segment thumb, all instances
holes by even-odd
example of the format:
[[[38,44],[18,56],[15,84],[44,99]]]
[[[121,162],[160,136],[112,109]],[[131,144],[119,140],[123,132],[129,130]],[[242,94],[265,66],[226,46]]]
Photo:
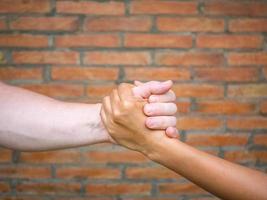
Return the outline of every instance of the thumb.
[[[135,86],[141,86],[143,83],[139,81],[135,80],[134,83]]]
[[[152,81],[148,82],[133,88],[133,92],[134,96],[138,97],[147,98],[151,95],[154,94],[158,95],[163,94],[164,94],[170,90],[173,84],[174,83],[170,80],[164,82]]]

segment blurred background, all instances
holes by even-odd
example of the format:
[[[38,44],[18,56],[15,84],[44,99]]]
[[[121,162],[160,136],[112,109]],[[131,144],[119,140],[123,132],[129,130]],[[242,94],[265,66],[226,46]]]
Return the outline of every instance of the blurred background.
[[[179,110],[177,126],[180,131],[180,140],[203,150],[231,161],[264,171],[267,169],[267,30],[267,2],[262,0],[226,0],[222,1],[208,0],[192,0],[184,1],[174,0],[154,1],[148,0],[100,1],[58,0],[0,0],[0,80],[65,101],[93,103],[98,102],[121,82],[160,80],[173,80]],[[34,153],[26,153],[0,148],[0,199],[7,200],[145,200],[212,200],[216,198],[178,175],[150,161],[141,154],[110,144],[100,144],[87,147],[66,150]]]

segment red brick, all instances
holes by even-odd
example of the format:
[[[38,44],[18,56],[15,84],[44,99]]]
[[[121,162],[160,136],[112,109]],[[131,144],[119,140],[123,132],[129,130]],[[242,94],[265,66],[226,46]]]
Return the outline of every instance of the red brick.
[[[116,88],[116,85],[94,85],[90,84],[91,85],[88,85],[86,92],[88,94],[86,95],[90,97],[99,98],[102,102],[102,98],[105,96],[109,95],[114,88]]]
[[[88,162],[93,163],[91,162],[102,163],[141,163],[148,162],[148,159],[140,153],[132,151],[123,151],[117,152],[119,151],[113,152],[99,152],[95,151],[93,152],[89,152],[84,155],[86,158]]]
[[[177,121],[177,126],[179,130],[201,130],[216,129],[220,128],[222,125],[222,121],[219,119],[208,117],[179,117]]]
[[[88,184],[86,188],[86,190],[89,194],[96,195],[139,195],[150,194],[151,186],[150,184],[142,183],[135,184],[127,183],[127,184],[120,183],[118,184]]]
[[[231,97],[247,97],[245,98],[254,97],[266,97],[267,95],[267,84],[261,83],[257,83],[259,84],[253,84],[233,85],[229,85],[228,90],[228,95]]]
[[[73,31],[78,29],[78,23],[79,25],[78,18],[76,17],[20,17],[11,22],[11,26],[10,24],[11,29],[18,30],[28,30],[45,31],[49,32],[54,31]]]
[[[218,85],[204,84],[175,84],[172,88],[175,93],[177,97],[198,97],[200,98],[205,97],[203,98],[212,97],[223,97],[224,93],[224,91],[223,87]]]
[[[25,193],[29,193],[39,195],[51,195],[68,194],[79,193],[81,189],[81,187],[79,183],[38,183],[25,182],[21,183],[16,186],[16,190],[20,193],[21,192]]]
[[[88,18],[85,22],[85,30],[90,31],[99,31],[103,32],[108,31],[148,31],[151,29],[152,25],[151,19],[147,17],[139,17],[132,16],[128,17],[106,17],[92,18]]]
[[[181,176],[174,172],[168,169],[161,167],[142,167],[136,168],[137,167],[132,167],[126,169],[125,173],[127,177],[127,178],[134,179],[180,179],[181,177]]]
[[[267,134],[258,134],[260,135],[255,135],[253,140],[254,144],[259,145],[267,146]]]
[[[20,157],[20,162],[27,163],[79,163],[80,161],[80,153],[76,151],[49,151],[45,152],[41,152],[27,153],[26,152],[21,154]]]
[[[254,113],[256,108],[256,107],[255,103],[251,103],[239,101],[229,100],[220,100],[218,101],[200,101],[196,103],[196,112],[212,114],[218,114],[237,115]]]
[[[254,81],[258,80],[258,78],[259,72],[257,68],[253,67],[234,67],[230,68],[221,67],[217,68],[199,68],[195,69],[195,79],[199,80],[212,81],[220,81],[239,82]]]
[[[18,80],[31,79],[38,80],[42,79],[42,68],[24,68],[10,67],[6,67],[4,68],[0,68],[0,79],[3,80]]]
[[[0,167],[0,176],[4,178],[28,178],[26,179],[33,178],[47,178],[51,177],[50,167],[42,167],[22,166],[10,166],[6,167]]]
[[[224,153],[224,158],[227,160],[235,162],[243,162],[252,161],[256,162],[257,160],[260,161],[267,161],[267,152],[263,151],[249,151],[251,152],[245,151],[228,151]]]
[[[177,101],[176,104],[178,109],[178,113],[189,113],[190,111],[191,106],[191,102],[189,101]]]
[[[249,19],[234,19],[229,21],[229,30],[232,32],[267,32],[267,19],[251,19],[247,18]]]
[[[4,182],[0,182],[0,192],[2,193],[11,191],[10,190],[9,184]]]
[[[249,65],[253,64],[256,65],[260,65],[267,64],[267,53],[263,52],[259,52],[255,53],[249,52],[251,53],[230,53],[228,56],[228,63],[231,65]]]
[[[124,2],[117,2],[113,1],[105,2],[97,2],[91,1],[87,2],[83,1],[57,1],[56,7],[58,13],[65,13],[78,14],[97,15],[123,15],[125,12],[125,6]]]
[[[193,65],[195,66],[212,65],[210,66],[217,65],[222,65],[224,62],[224,57],[222,54],[218,53],[213,53],[193,52],[184,53],[176,52],[164,52],[162,53],[157,53],[156,56],[156,63],[160,65],[180,65],[189,66]]]
[[[68,51],[20,51],[18,52],[13,52],[12,56],[13,58],[14,63],[19,64],[78,64],[79,62],[79,54],[78,52]]]
[[[227,127],[229,127],[231,129],[246,129],[250,130],[259,129],[267,129],[267,118],[265,117],[245,117],[247,118],[229,119],[227,121]]]
[[[0,46],[3,47],[33,47],[37,48],[37,47],[41,48],[42,47],[48,47],[48,38],[45,36],[36,35],[22,34],[9,35],[5,34],[6,35],[0,35]]]
[[[90,67],[64,67],[53,67],[51,73],[52,79],[57,80],[116,80],[118,76],[118,68],[110,68]]]
[[[136,68],[131,67],[133,68],[125,68],[125,78],[128,80],[163,80],[189,80],[190,78],[190,71],[187,69],[168,68],[166,67],[157,68],[145,67],[140,68],[134,67]]]
[[[162,183],[158,185],[158,189],[160,194],[206,194],[207,192],[202,189],[194,184],[192,183]]]
[[[187,134],[186,141],[189,145],[198,146],[243,146],[247,144],[248,140],[248,135],[242,134],[224,134],[219,135],[203,134]]]
[[[47,13],[51,10],[50,5],[50,1],[48,0],[36,0],[32,1],[26,0],[28,1],[22,0],[5,0],[0,2],[0,13]]]
[[[11,162],[12,158],[12,151],[8,149],[6,149],[0,148],[0,163],[5,162]]]
[[[145,65],[150,64],[151,60],[150,55],[148,52],[143,52],[145,51],[139,52],[126,51],[120,52],[110,51],[100,52],[94,51],[96,52],[91,52],[85,53],[85,57],[84,62],[87,64],[99,64],[106,65],[104,64],[115,65]]]
[[[130,13],[133,14],[180,14],[186,14],[184,15],[191,14],[195,14],[198,12],[197,9],[197,3],[195,2],[183,2],[167,1],[147,0],[145,1],[133,1],[131,2]]]
[[[263,101],[260,106],[260,109],[261,113],[262,113],[266,114],[267,112],[267,101]]]
[[[119,39],[118,35],[114,34],[92,34],[88,35],[82,34],[84,35],[71,35],[57,36],[55,40],[55,43],[57,47],[69,48],[80,47],[118,47],[120,42]]]
[[[174,35],[154,34],[126,34],[125,37],[124,46],[126,47],[139,48],[143,47],[152,48],[188,48],[192,47],[192,37],[188,35]]]
[[[214,15],[236,16],[247,16],[245,17],[252,16],[266,16],[267,14],[267,4],[265,3],[252,2],[250,3],[244,2],[246,3],[240,2],[224,2],[220,1],[222,2],[213,2],[205,3],[204,9],[204,13]]]
[[[7,29],[7,24],[6,26],[5,18],[0,18],[0,30],[4,30]]]
[[[84,87],[81,85],[68,84],[64,83],[66,84],[28,84],[22,85],[23,87],[24,88],[38,93],[53,97],[79,97],[84,95]]]
[[[94,168],[82,167],[78,166],[80,167],[70,167],[58,168],[56,174],[57,177],[67,179],[65,178],[85,179],[83,178],[94,179],[116,179],[120,178],[120,171],[119,169],[103,168]]]
[[[257,35],[199,35],[197,38],[196,43],[197,47],[202,48],[221,48],[225,49],[242,48],[261,48],[263,44],[263,39],[261,36]]]
[[[224,20],[222,19],[215,19],[203,17],[175,17],[177,18],[171,17],[159,17],[156,23],[158,28],[160,31],[175,32],[223,32],[224,30]]]

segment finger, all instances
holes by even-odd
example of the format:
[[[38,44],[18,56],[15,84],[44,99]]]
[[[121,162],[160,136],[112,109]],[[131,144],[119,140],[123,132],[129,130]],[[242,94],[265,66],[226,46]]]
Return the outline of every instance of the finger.
[[[177,107],[175,103],[146,103],[144,107],[144,113],[148,116],[167,116],[174,115],[177,111]]]
[[[143,83],[139,81],[135,80],[134,83],[135,86],[139,86],[144,84]]]
[[[115,105],[119,105],[120,101],[120,96],[119,98],[118,90],[116,89],[114,89],[111,94],[110,96],[111,106],[112,111],[114,115],[119,112],[118,107]]]
[[[134,95],[133,96],[133,92],[132,90],[134,86],[131,84],[125,83],[123,83],[119,85],[118,88],[118,94],[121,101],[124,101],[133,99]]]
[[[163,94],[170,90],[173,84],[173,82],[169,80],[169,81],[162,82],[152,81],[145,83],[137,87],[134,87],[133,90],[133,94],[137,97],[145,98],[145,99],[149,97],[150,95],[155,94]]]
[[[102,106],[107,117],[107,120],[109,116],[112,115],[112,111],[110,98],[111,97],[107,96],[105,97],[104,97]]]
[[[171,138],[178,138],[179,137],[178,132],[178,130],[174,127],[168,127],[165,132],[166,132],[166,135]]]
[[[176,100],[176,96],[174,92],[171,90],[170,89],[167,93],[160,95],[153,95],[149,96],[149,101],[150,103],[161,102],[172,102]]]
[[[102,123],[103,123],[105,128],[107,129],[107,117],[103,107],[102,106],[100,113]]]
[[[157,116],[155,117],[148,117],[146,120],[146,126],[151,129],[158,129],[162,130],[168,128],[168,127],[172,127],[176,126],[176,117],[172,116]]]

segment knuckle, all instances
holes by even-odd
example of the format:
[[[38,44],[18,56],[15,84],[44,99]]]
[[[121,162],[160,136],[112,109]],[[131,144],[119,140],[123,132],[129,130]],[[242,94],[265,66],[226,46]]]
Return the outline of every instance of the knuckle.
[[[116,122],[120,122],[122,117],[122,115],[120,111],[116,110],[114,110],[113,115],[113,121]]]

